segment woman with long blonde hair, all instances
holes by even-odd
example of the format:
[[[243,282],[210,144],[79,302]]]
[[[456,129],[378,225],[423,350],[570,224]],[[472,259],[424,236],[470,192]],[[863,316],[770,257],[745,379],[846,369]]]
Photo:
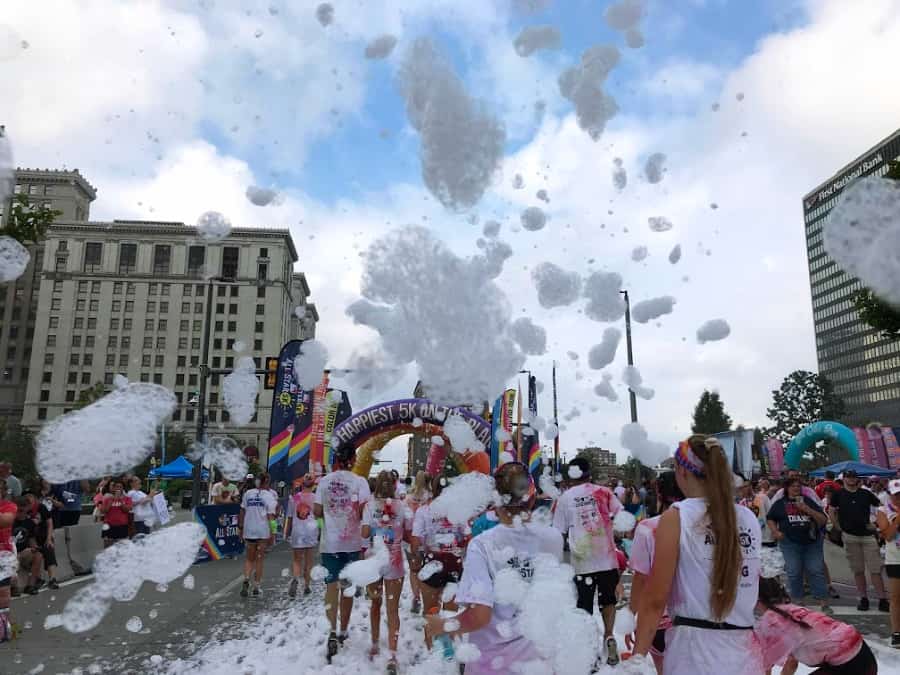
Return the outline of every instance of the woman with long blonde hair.
[[[424,470],[419,470],[416,474],[412,484],[406,495],[406,504],[413,517],[419,507],[429,502],[431,498],[431,492],[428,487],[428,476]],[[420,614],[422,605],[421,600],[421,584],[416,573],[410,573],[409,578],[413,598],[411,610],[413,614]],[[417,571],[419,567],[417,558],[408,547],[407,558],[411,570]]]
[[[761,532],[757,518],[748,508],[733,503],[734,480],[729,461],[719,441],[713,437],[694,435],[679,445],[674,457],[677,484],[685,496],[662,516],[656,533],[654,563],[638,608],[635,654],[646,655],[651,647],[660,618],[667,606],[673,626],[667,631],[663,674],[690,673],[697,675],[759,675],[764,672],[759,649],[755,648],[753,629],[760,570]]]

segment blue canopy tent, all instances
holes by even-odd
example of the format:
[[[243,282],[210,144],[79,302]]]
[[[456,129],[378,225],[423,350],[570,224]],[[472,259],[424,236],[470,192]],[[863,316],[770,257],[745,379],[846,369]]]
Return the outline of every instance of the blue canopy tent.
[[[193,477],[193,464],[182,455],[171,462],[167,464],[151,470],[149,473],[149,478],[178,479],[189,479]],[[208,480],[208,471],[204,469],[200,472],[202,480]]]
[[[864,463],[857,461],[842,461],[829,466],[820,468],[810,472],[810,475],[816,477],[824,477],[826,471],[831,471],[838,475],[849,470],[855,470],[860,477],[874,476],[881,477],[894,477],[897,472],[893,469],[887,469],[874,465]]]

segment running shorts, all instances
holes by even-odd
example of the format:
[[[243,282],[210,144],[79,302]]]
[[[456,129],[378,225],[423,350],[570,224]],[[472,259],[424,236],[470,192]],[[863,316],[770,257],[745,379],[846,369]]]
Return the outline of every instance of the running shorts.
[[[895,579],[900,579],[900,564],[886,564],[884,567],[887,577]]]
[[[129,525],[109,526],[107,530],[103,531],[103,538],[116,541],[130,538],[129,537]]]
[[[426,552],[424,559],[424,564],[426,565],[431,562],[440,562],[443,568],[424,579],[420,579],[423,583],[433,588],[444,588],[450,583],[458,583],[462,574],[462,559],[458,556],[452,553],[436,552]]]
[[[338,582],[340,578],[340,574],[347,565],[360,559],[360,551],[355,552],[321,553],[321,564],[326,568],[327,572],[325,583],[330,584]]]
[[[619,579],[619,573],[618,569],[614,569],[582,574],[575,574],[575,580],[577,595],[577,607],[593,615],[594,595],[598,596],[598,604],[601,608],[616,604],[616,589]]]

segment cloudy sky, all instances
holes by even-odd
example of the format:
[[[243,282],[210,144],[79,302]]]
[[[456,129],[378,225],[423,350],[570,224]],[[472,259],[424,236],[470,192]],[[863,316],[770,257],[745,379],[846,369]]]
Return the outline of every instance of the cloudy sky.
[[[345,308],[360,296],[361,253],[374,240],[402,224],[426,225],[460,257],[477,255],[483,221],[501,221],[500,238],[514,250],[495,283],[507,297],[510,318],[528,317],[548,331],[547,354],[529,357],[526,366],[549,386],[552,360],[557,360],[563,450],[594,444],[620,451],[619,431],[628,418],[627,392],[621,382],[624,345],[608,370],[621,397],[615,404],[592,393],[601,373],[588,367],[587,354],[607,326],[584,317],[582,301],[548,310],[539,306],[530,272],[546,261],[583,276],[597,270],[619,272],[634,301],[670,294],[678,300],[672,314],[634,328],[635,361],[655,397],[639,403],[639,415],[651,438],[671,444],[689,431],[691,409],[704,388],[718,389],[736,423],[763,425],[771,391],[790,370],[816,368],[801,209],[801,196],[898,126],[900,107],[894,64],[900,62],[900,1],[762,0],[648,0],[640,26],[646,45],[634,50],[603,19],[609,0],[333,0],[333,23],[324,27],[316,18],[316,2],[229,0],[6,0],[0,27],[0,123],[6,124],[19,166],[79,169],[99,190],[91,217],[193,221],[206,210],[223,211],[236,225],[290,228],[322,319],[317,332],[338,368],[377,348],[378,334],[346,317]],[[502,160],[481,202],[460,214],[445,210],[424,186],[419,159],[420,137],[407,118],[397,76],[414,39],[429,36],[463,80],[466,90],[503,123],[507,135]],[[561,96],[556,78],[589,47],[614,44],[622,53],[605,86],[620,110],[596,141],[578,126],[571,103]],[[553,25],[561,34],[561,48],[519,57],[512,44],[524,26]],[[377,395],[350,391],[355,406],[409,395],[418,375],[413,367]],[[697,344],[696,329],[713,317],[727,319],[733,332],[725,341]],[[281,192],[282,203],[257,208],[244,197],[248,185],[268,186]],[[397,46],[384,61],[364,58],[365,45],[384,33],[397,37]],[[667,156],[665,178],[653,185],[642,176],[646,158],[657,151]],[[520,212],[540,205],[549,219],[543,231],[521,229]],[[629,181],[621,192],[611,182],[614,158],[621,158]],[[646,219],[663,215],[675,225],[669,232],[651,232]],[[539,413],[549,416],[552,400],[547,386],[539,399]],[[684,252],[674,266],[666,257],[676,243]],[[646,245],[647,259],[634,263],[631,251]],[[516,173],[524,179],[523,189],[512,188]],[[549,204],[535,197],[545,189]]]

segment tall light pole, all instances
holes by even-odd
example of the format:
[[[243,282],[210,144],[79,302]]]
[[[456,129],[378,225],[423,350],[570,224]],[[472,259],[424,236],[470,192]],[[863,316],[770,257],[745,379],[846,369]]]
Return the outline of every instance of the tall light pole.
[[[197,419],[195,443],[198,447],[206,443],[206,411],[207,381],[209,377],[209,345],[212,316],[213,292],[214,282],[234,283],[234,279],[219,276],[208,279],[204,330],[203,334],[201,362],[199,366],[200,372],[199,390],[197,408]],[[193,467],[192,494],[191,506],[196,509],[200,504],[200,485],[202,473],[202,456],[198,456]]]
[[[625,303],[625,319],[626,331],[627,361],[629,366],[634,366],[632,342],[630,304],[629,295],[627,290],[621,290],[620,294],[624,295]],[[637,415],[636,396],[633,390],[629,389],[631,421],[633,423],[637,423],[638,419]]]
[[[554,359],[552,366],[553,413],[553,420],[556,431],[556,435],[554,439],[554,472],[559,471],[560,448],[558,416],[557,393],[556,370],[556,362]]]

